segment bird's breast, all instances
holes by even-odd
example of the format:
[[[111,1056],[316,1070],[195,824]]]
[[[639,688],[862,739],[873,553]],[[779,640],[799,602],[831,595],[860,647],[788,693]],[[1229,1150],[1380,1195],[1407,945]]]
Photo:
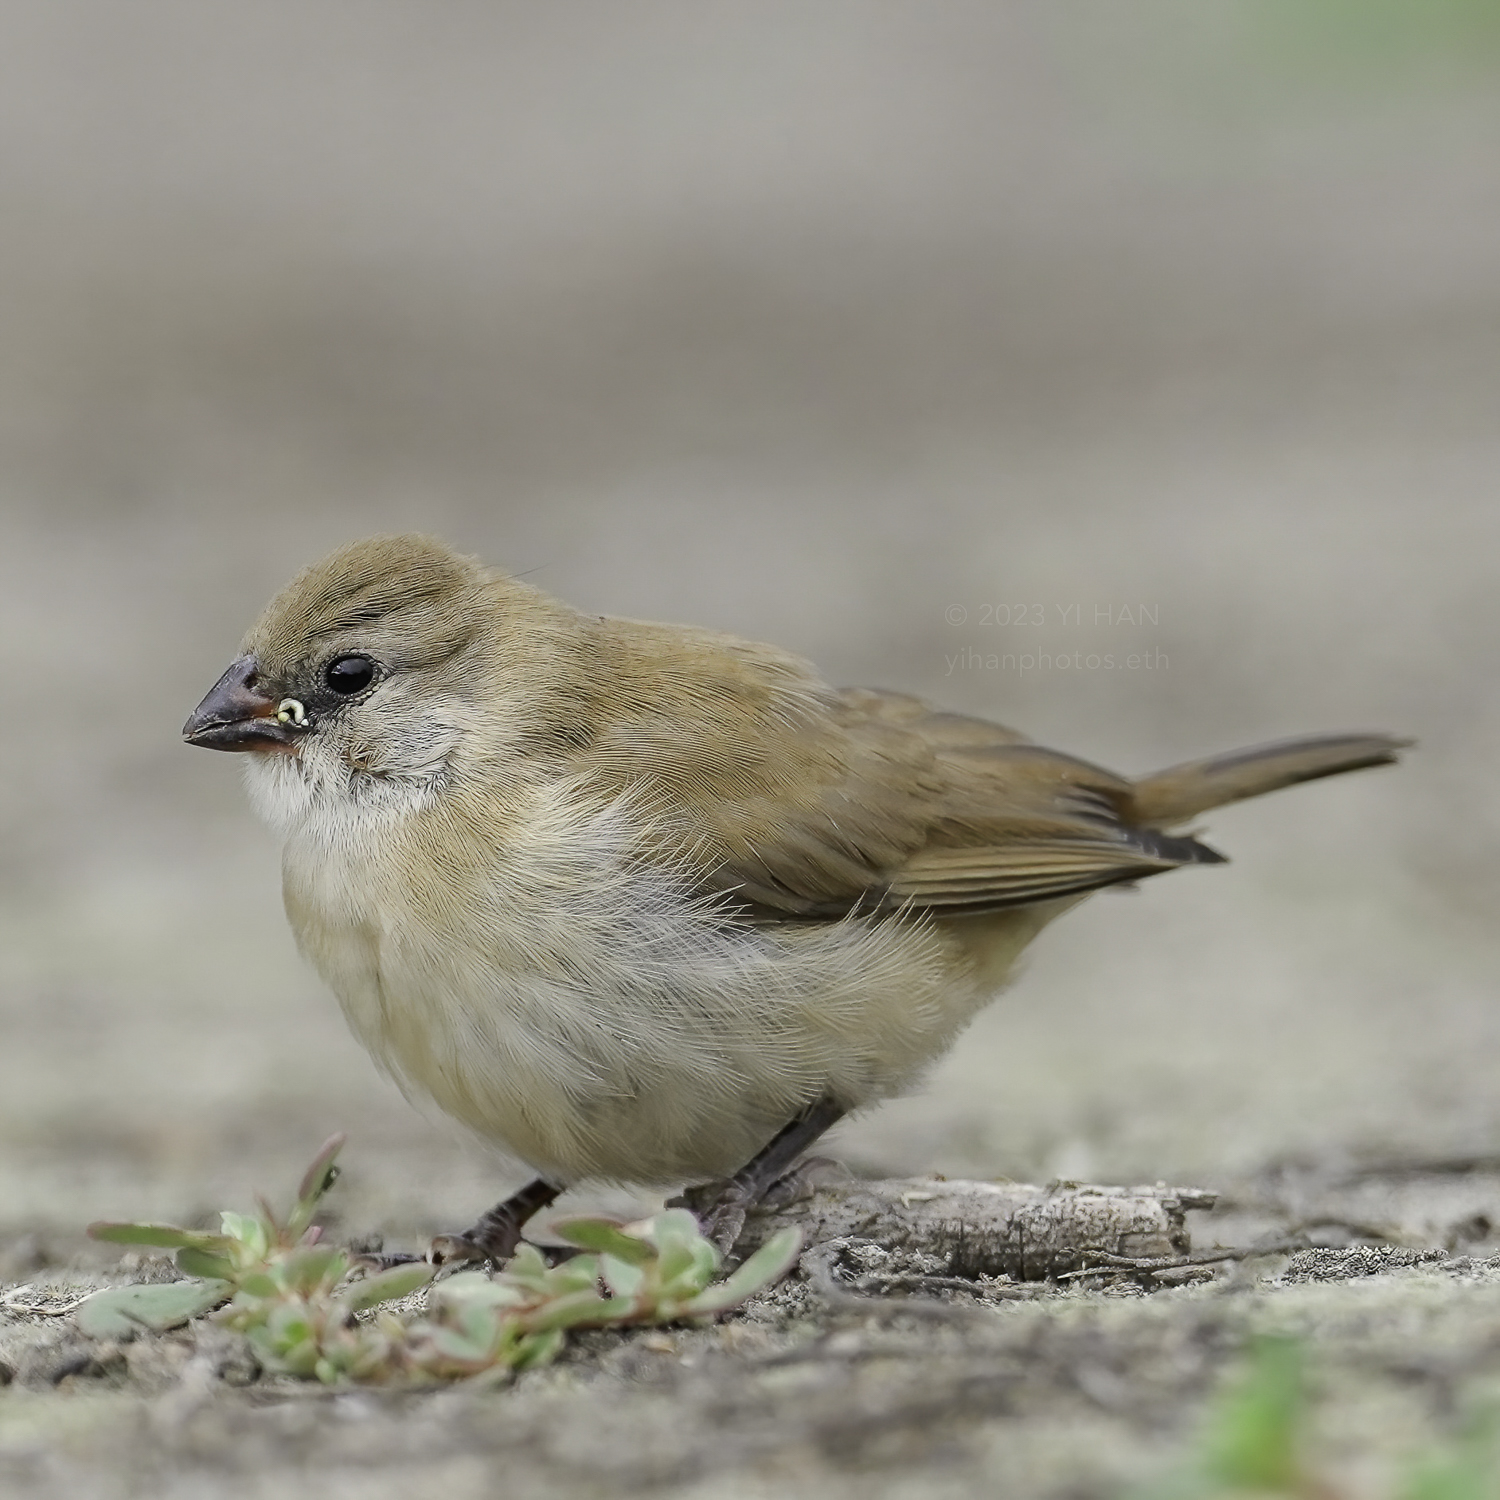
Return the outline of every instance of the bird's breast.
[[[539,796],[525,818],[488,818],[486,838],[461,836],[474,817],[461,806],[394,826],[360,825],[290,836],[284,862],[286,906],[300,945],[338,996],[355,1035],[396,1078],[548,1175],[662,1182],[732,1171],[805,1104],[829,1093],[851,1107],[891,1092],[945,1045],[978,1004],[969,962],[953,939],[928,922],[883,919],[781,927],[743,925],[691,893],[683,878],[639,859],[640,838],[628,805],[587,806],[565,795]]]

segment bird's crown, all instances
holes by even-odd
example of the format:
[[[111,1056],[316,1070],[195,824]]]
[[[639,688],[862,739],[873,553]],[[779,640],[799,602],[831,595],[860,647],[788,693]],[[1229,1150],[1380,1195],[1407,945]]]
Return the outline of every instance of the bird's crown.
[[[244,647],[269,672],[285,671],[330,644],[355,636],[378,636],[398,645],[404,665],[417,665],[450,657],[470,641],[482,612],[473,608],[491,584],[489,572],[475,560],[457,553],[435,538],[417,534],[374,536],[347,545],[305,569],[272,600],[245,638]]]

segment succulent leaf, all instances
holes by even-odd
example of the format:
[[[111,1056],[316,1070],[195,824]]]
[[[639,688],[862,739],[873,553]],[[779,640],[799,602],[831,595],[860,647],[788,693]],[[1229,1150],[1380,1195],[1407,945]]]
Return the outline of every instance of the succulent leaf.
[[[351,1312],[357,1312],[381,1303],[405,1297],[430,1282],[436,1269],[420,1263],[395,1267],[356,1283],[340,1295],[341,1304]]]
[[[175,1226],[144,1223],[119,1223],[100,1221],[88,1225],[87,1234],[95,1240],[126,1245],[146,1245],[171,1249],[192,1248],[216,1251],[229,1243],[224,1236],[205,1232],[184,1230]]]
[[[144,1328],[159,1331],[179,1326],[219,1305],[230,1293],[228,1282],[213,1280],[112,1287],[93,1294],[78,1307],[75,1317],[79,1331],[96,1338],[129,1338]]]
[[[684,1315],[696,1316],[720,1312],[737,1305],[752,1295],[777,1281],[791,1269],[800,1254],[803,1238],[800,1228],[787,1228],[773,1236],[722,1282],[706,1289],[683,1308]]]
[[[552,1224],[552,1230],[569,1243],[584,1249],[611,1254],[620,1260],[639,1265],[644,1264],[652,1258],[652,1247],[637,1236],[632,1235],[617,1221],[594,1217],[561,1220]]]
[[[185,1246],[177,1251],[175,1261],[179,1269],[186,1275],[199,1278],[232,1281],[236,1276],[236,1268],[228,1258],[220,1254],[211,1253],[194,1246]]]

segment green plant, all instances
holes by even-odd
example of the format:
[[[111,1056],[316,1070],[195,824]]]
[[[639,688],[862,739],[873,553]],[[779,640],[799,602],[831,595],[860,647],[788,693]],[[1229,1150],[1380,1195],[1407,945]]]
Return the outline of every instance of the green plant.
[[[407,1358],[412,1367],[437,1376],[475,1375],[497,1364],[520,1368],[545,1362],[559,1350],[567,1328],[705,1320],[734,1306],[786,1273],[801,1249],[800,1232],[789,1229],[771,1239],[720,1284],[710,1285],[721,1258],[688,1211],[674,1208],[632,1226],[598,1218],[578,1218],[553,1226],[570,1243],[591,1251],[550,1267],[535,1246],[523,1245],[504,1271],[492,1279],[473,1272],[457,1274],[434,1287],[429,1298],[429,1320],[415,1327]]]
[[[347,1250],[324,1244],[312,1219],[319,1201],[338,1175],[335,1160],[344,1138],[328,1141],[304,1177],[295,1204],[284,1221],[262,1199],[255,1216],[224,1212],[219,1233],[154,1224],[102,1223],[90,1226],[91,1236],[112,1243],[170,1248],[188,1280],[162,1285],[109,1288],[87,1299],[76,1314],[81,1330],[99,1337],[122,1337],[140,1328],[164,1330],[221,1307],[219,1319],[245,1335],[266,1371],[326,1382],[493,1377],[544,1363],[559,1353],[569,1328],[708,1320],[780,1278],[798,1258],[802,1236],[794,1229],[777,1234],[718,1285],[719,1254],[686,1210],[669,1210],[636,1224],[581,1217],[555,1226],[580,1252],[554,1266],[532,1245],[523,1245],[509,1264],[492,1277],[471,1270],[432,1284],[422,1313],[402,1318],[387,1306],[428,1285],[435,1273],[429,1265],[405,1264],[367,1276]]]
[[[1164,1482],[1135,1492],[1136,1500],[1333,1500],[1341,1500],[1344,1494],[1307,1459],[1307,1440],[1314,1412],[1306,1377],[1307,1347],[1288,1337],[1262,1337],[1251,1342],[1245,1367],[1210,1404],[1201,1432],[1184,1465]],[[1423,1454],[1405,1456],[1395,1469],[1392,1493],[1399,1500],[1493,1500],[1500,1492],[1500,1425],[1489,1410],[1478,1410],[1455,1437]]]
[[[213,1308],[249,1287],[251,1297],[271,1295],[273,1286],[284,1293],[342,1280],[352,1267],[347,1254],[320,1245],[321,1231],[311,1224],[318,1202],[337,1178],[336,1158],[345,1141],[341,1134],[326,1142],[302,1178],[294,1205],[283,1222],[262,1198],[255,1216],[223,1211],[220,1232],[186,1230],[163,1224],[96,1222],[87,1229],[93,1239],[127,1246],[148,1246],[173,1250],[178,1269],[194,1280],[163,1285],[110,1288],[87,1299],[76,1315],[81,1329],[95,1336],[121,1336],[140,1328],[167,1329]]]
[[[1306,1489],[1302,1450],[1308,1410],[1304,1349],[1298,1341],[1282,1337],[1263,1337],[1251,1345],[1249,1365],[1211,1413],[1202,1454],[1203,1477],[1225,1489],[1296,1494]]]

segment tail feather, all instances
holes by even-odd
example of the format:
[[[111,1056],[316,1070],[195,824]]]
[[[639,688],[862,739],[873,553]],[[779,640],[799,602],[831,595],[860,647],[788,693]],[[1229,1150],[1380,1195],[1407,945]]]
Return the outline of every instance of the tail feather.
[[[1147,827],[1170,827],[1209,809],[1303,782],[1354,770],[1393,763],[1399,758],[1397,752],[1414,741],[1381,734],[1340,734],[1303,737],[1252,747],[1175,766],[1141,779],[1135,785],[1133,805],[1136,820]]]

